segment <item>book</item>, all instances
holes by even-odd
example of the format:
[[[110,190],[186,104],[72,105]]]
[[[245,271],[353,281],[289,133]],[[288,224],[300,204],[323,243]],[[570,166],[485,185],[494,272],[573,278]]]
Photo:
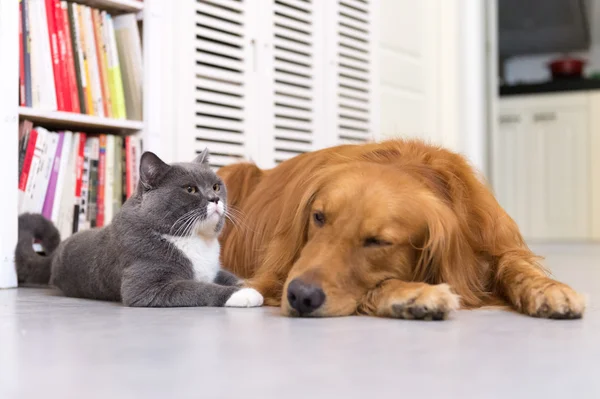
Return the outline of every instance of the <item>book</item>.
[[[20,210],[22,205],[32,164],[36,146],[38,133],[36,129],[32,129],[29,135],[25,157],[24,158],[22,170],[20,174],[18,187],[19,193],[19,202]]]
[[[79,22],[76,11],[77,5],[73,3],[64,3],[67,4],[69,25],[71,36],[72,48],[74,60],[74,68],[76,79],[79,103],[80,113],[84,114],[88,113],[86,100],[87,86],[87,82],[85,78],[84,61],[79,26]]]
[[[119,119],[125,119],[127,114],[120,62],[117,47],[116,39],[112,17],[108,13],[103,13],[105,21],[105,37],[107,45],[107,57],[108,69],[109,89],[111,92],[112,105],[113,111],[113,117]]]
[[[108,82],[108,66],[106,58],[106,53],[103,34],[102,33],[102,18],[99,10],[95,9],[92,9],[92,17],[94,32],[94,36],[96,47],[99,72],[100,82],[102,93],[104,115],[107,117],[112,117],[112,107]]]
[[[103,134],[99,136],[99,155],[97,187],[97,204],[96,227],[102,227],[105,225],[104,220],[105,215],[104,211],[105,203],[105,195],[106,151],[107,137]]]
[[[107,135],[106,138],[105,159],[104,166],[105,169],[104,174],[104,225],[107,225],[111,222],[114,215],[113,208],[114,183],[115,145],[115,135]]]
[[[90,225],[92,228],[97,226],[97,198],[98,178],[99,156],[100,145],[98,137],[89,137],[90,147],[90,171],[88,195],[88,218]]]
[[[47,37],[49,44],[54,83],[55,83],[54,93],[56,101],[56,106],[58,110],[65,111],[64,92],[62,85],[63,80],[62,76],[63,70],[60,63],[60,52],[58,46],[55,12],[55,7],[54,0],[44,0],[45,15],[47,26]]]
[[[53,110],[57,110],[57,103],[55,83],[53,68],[53,63],[50,43],[48,22],[45,4],[45,0],[28,0],[30,5],[30,23],[31,43],[32,47],[31,56],[33,106],[44,109]]]
[[[53,161],[51,169],[51,173],[47,187],[44,201],[42,210],[42,214],[46,219],[51,220],[52,216],[52,210],[55,198],[58,176],[60,168],[63,144],[64,142],[64,133],[58,133],[58,141],[56,147],[55,155]]]
[[[69,71],[67,53],[67,46],[64,16],[62,6],[60,0],[50,0],[53,6],[55,26],[59,59],[58,63],[60,67],[60,85],[56,84],[59,91],[58,86],[60,86],[61,94],[63,101],[64,111],[73,112],[69,75]]]
[[[86,138],[83,157],[82,183],[81,186],[80,203],[79,214],[78,231],[91,227],[89,219],[89,194],[90,172],[90,158],[92,150],[92,143],[91,138]]]
[[[92,101],[93,115],[101,116],[101,117],[105,116],[103,102],[99,65],[99,61],[97,56],[98,52],[96,48],[96,44],[94,32],[94,27],[91,8],[87,6],[80,6],[82,18],[83,34],[85,46],[84,52],[86,56],[88,72],[90,80],[91,96]]]
[[[97,115],[94,104],[92,89],[92,84],[90,70],[89,48],[87,42],[84,12],[84,6],[76,4],[74,5],[76,25],[79,36],[79,43],[82,56],[82,82],[85,76],[86,87],[85,85],[84,92],[87,114],[92,115]]]
[[[24,105],[30,107],[32,106],[31,77],[30,57],[31,53],[30,31],[29,20],[29,8],[28,4],[29,0],[21,0],[21,17],[22,19],[21,23],[23,31],[22,41],[23,53],[24,90],[25,101]]]
[[[35,142],[35,146],[28,175],[23,197],[20,203],[20,213],[29,212],[36,213],[36,203],[37,195],[36,182],[39,176],[42,172],[42,158],[46,149],[46,143],[47,133],[45,129],[37,127],[35,130],[37,133],[37,139]]]
[[[113,213],[115,214],[119,212],[123,201],[123,167],[122,169],[123,163],[123,138],[119,136],[115,136],[114,155],[114,173],[113,196]]]
[[[72,150],[73,133],[69,131],[62,132],[63,137],[63,141],[58,174],[56,181],[56,187],[54,196],[54,200],[52,205],[51,220],[58,229],[59,225],[59,219],[64,190],[65,192],[65,181],[68,180],[68,167]]]
[[[61,20],[63,25],[63,36],[65,55],[65,61],[67,85],[69,91],[70,111],[77,113],[81,112],[80,103],[80,98],[75,67],[76,69],[76,58],[74,55],[71,27],[68,5],[66,1],[60,1],[62,16]]]
[[[68,161],[64,170],[65,174],[63,184],[63,190],[61,196],[61,200],[59,204],[57,227],[63,240],[72,235],[73,231],[74,206],[75,196],[76,172],[77,155],[81,136],[80,133],[73,133],[71,145],[69,150]]]
[[[24,46],[23,39],[24,41],[23,28],[23,0],[19,0],[19,19],[18,23],[19,35],[19,106],[26,106],[25,85],[25,80],[24,57]]]
[[[72,233],[76,233],[78,231],[79,223],[79,218],[81,202],[81,192],[83,176],[83,162],[85,148],[86,138],[86,133],[79,133],[78,145],[79,146],[75,148],[76,152],[75,173],[75,191],[73,205]]]
[[[135,14],[125,14],[114,17],[114,29],[116,38],[118,55],[121,68],[126,107],[127,118],[135,120],[142,120],[142,94],[143,64],[140,35]]]
[[[27,150],[29,140],[29,136],[33,126],[33,123],[27,120],[25,120],[19,123],[19,160],[18,175],[20,178],[23,168],[23,166]]]

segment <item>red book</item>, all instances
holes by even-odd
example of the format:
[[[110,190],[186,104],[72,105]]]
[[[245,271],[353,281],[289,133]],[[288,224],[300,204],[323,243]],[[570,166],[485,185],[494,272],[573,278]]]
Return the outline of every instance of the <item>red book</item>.
[[[58,110],[63,111],[65,110],[65,106],[62,85],[60,59],[54,14],[54,4],[53,0],[45,0],[46,15],[48,26],[48,31],[52,60],[57,106]]]
[[[38,133],[34,128],[29,135],[29,139],[23,164],[21,175],[19,181],[18,189],[24,193],[26,186],[32,161],[36,143]]]
[[[100,149],[99,154],[98,174],[97,195],[97,218],[96,227],[104,227],[104,212],[105,192],[106,170],[106,151],[107,139],[106,135],[103,134],[99,136]]]
[[[26,106],[25,89],[25,78],[24,55],[23,41],[22,10],[22,0],[20,0],[19,3],[19,106]]]
[[[52,0],[55,23],[56,34],[57,38],[59,55],[59,66],[61,83],[56,85],[56,89],[62,91],[62,96],[64,103],[64,110],[67,111],[72,112],[72,100],[71,100],[68,74],[66,42],[65,35],[63,13],[60,0]]]
[[[126,197],[129,198],[133,193],[133,167],[134,161],[132,155],[132,148],[131,137],[127,136],[125,139],[126,169],[125,173],[126,183]]]
[[[75,65],[71,32],[69,22],[67,2],[62,2],[61,5],[62,18],[66,53],[65,64],[64,63],[68,83],[67,85],[69,92],[69,96],[71,100],[71,112],[80,113],[80,104],[76,78]]]

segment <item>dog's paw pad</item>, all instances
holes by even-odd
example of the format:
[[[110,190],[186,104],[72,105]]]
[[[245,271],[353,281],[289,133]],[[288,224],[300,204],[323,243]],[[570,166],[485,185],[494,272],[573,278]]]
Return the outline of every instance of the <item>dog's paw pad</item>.
[[[225,304],[225,307],[260,307],[263,303],[263,296],[259,292],[252,288],[243,288],[237,291],[229,298]]]
[[[542,290],[531,293],[532,298],[528,298],[531,305],[528,312],[533,316],[542,318],[559,319],[577,319],[582,317],[586,305],[585,300],[582,296],[566,285],[556,282]]]
[[[420,291],[416,292],[414,296],[400,301],[395,301],[392,305],[392,315],[395,317],[405,319],[432,320],[444,320],[450,312],[459,308],[460,304],[460,297],[452,291],[446,283],[433,286],[427,287]]]

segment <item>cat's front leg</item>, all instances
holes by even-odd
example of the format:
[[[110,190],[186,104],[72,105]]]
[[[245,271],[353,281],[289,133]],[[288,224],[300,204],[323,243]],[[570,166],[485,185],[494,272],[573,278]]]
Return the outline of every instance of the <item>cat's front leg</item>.
[[[261,294],[252,288],[241,288],[237,286],[225,286],[212,283],[186,279],[176,275],[166,276],[164,268],[157,268],[143,264],[130,266],[124,273],[121,288],[121,299],[126,306],[139,307],[190,307],[194,306],[235,307],[255,307],[263,305],[263,298]]]
[[[214,281],[215,284],[226,286],[243,286],[245,282],[232,273],[224,269],[220,269]]]

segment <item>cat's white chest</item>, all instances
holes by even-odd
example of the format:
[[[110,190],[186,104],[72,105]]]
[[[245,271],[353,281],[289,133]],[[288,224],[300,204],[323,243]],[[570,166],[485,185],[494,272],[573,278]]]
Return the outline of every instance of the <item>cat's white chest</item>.
[[[196,280],[206,282],[213,282],[217,275],[220,268],[219,256],[220,254],[220,245],[217,239],[205,239],[198,236],[186,237],[180,237],[165,235],[163,237],[169,241],[182,252],[191,261],[194,271],[194,276]]]

